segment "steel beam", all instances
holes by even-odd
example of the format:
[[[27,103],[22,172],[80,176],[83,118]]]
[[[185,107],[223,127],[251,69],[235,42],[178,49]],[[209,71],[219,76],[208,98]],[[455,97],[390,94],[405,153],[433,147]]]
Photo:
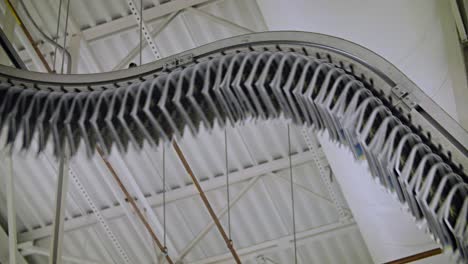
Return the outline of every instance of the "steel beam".
[[[176,141],[173,141],[172,144],[175,151],[186,171],[189,176],[197,189],[202,200],[206,208],[217,227],[218,230],[225,241],[227,247],[231,253],[232,257],[237,264],[241,263],[239,256],[236,250],[233,245],[232,241],[227,235],[212,207],[205,193],[201,187],[197,178],[190,166],[183,153]]]
[[[127,180],[137,197],[139,202],[143,208],[146,213],[147,219],[150,219],[149,224],[155,229],[153,230],[158,230],[160,234],[163,234],[163,228],[161,223],[156,216],[153,209],[147,199],[144,195],[142,190],[138,185],[130,170],[126,160],[119,155],[115,155],[117,156],[112,156],[117,158],[116,162],[112,163],[117,164],[126,165],[121,167],[126,171],[123,175]],[[167,247],[169,255],[175,255],[177,254],[175,245],[172,242],[167,234]],[[156,245],[159,247],[159,241],[155,240]],[[159,248],[163,251],[162,247]],[[168,256],[168,260],[170,259]]]
[[[107,237],[118,254],[124,263],[130,263],[131,261],[126,251],[122,246],[118,238],[113,231],[107,220],[103,217],[92,198],[91,197],[79,178],[77,176],[72,169],[70,164],[70,173],[71,177],[76,189],[80,191],[82,196],[87,202],[93,213],[93,215],[100,225],[104,231]],[[108,178],[104,177],[107,182]],[[99,234],[97,231],[96,233],[98,236]],[[31,243],[29,242],[24,244]]]
[[[7,3],[4,1],[0,1],[1,8],[0,13],[2,13],[0,16],[0,21],[2,21],[1,26],[6,36],[6,38],[12,41],[15,35],[15,31],[16,23],[14,16],[10,15],[8,11]],[[0,54],[0,64],[7,64],[8,60],[7,54],[1,53]],[[15,7],[16,5],[17,0],[11,0],[11,2]]]
[[[138,43],[133,49],[129,51],[129,53],[111,70],[117,70],[125,68],[138,54],[140,48],[140,44]],[[156,38],[179,13],[179,11],[176,11],[165,18],[164,21],[151,31],[150,34],[152,38]],[[142,48],[145,48],[148,44],[148,42],[144,42],[143,44],[142,42]]]
[[[200,16],[204,17],[222,25],[228,27],[232,29],[239,30],[245,33],[251,33],[255,32],[255,31],[249,28],[240,25],[223,18],[214,15],[204,11],[197,9],[198,8],[189,7],[188,10],[193,13]]]
[[[197,7],[207,5],[220,0],[175,0],[154,7],[143,11],[143,15],[147,24],[152,23],[158,19],[166,16],[189,7]],[[93,41],[118,33],[139,27],[136,25],[132,16],[127,16],[82,31],[85,38],[89,41]]]
[[[306,194],[307,194],[318,201],[326,203],[331,206],[336,207],[335,203],[333,201],[326,197],[321,194],[320,194],[301,184],[296,181],[293,181],[293,184]],[[275,177],[290,184],[290,179],[286,177],[283,177],[275,173],[268,173],[273,177]],[[344,206],[339,206],[344,210],[345,210],[347,214],[351,215],[351,213],[350,209]]]
[[[0,27],[0,45],[3,49],[8,57],[11,63],[17,68],[27,70],[26,66],[23,62],[21,58],[11,43],[8,39],[8,38],[4,31]]]
[[[234,172],[230,174],[230,183],[233,184],[246,181],[258,175],[261,175],[287,168],[289,165],[287,158],[282,158],[269,162],[247,168],[241,171]],[[67,220],[64,227],[65,232],[71,231],[99,223],[94,215],[90,214]],[[198,193],[193,185],[188,185],[181,188],[166,192],[166,202],[168,203],[196,196]],[[43,238],[50,236],[52,228],[51,226],[48,226],[18,234],[18,242],[20,243]],[[215,178],[200,183],[202,187],[205,191],[210,191],[219,189],[225,187],[225,179],[222,177],[215,177]],[[110,221],[113,219],[125,216],[120,205],[101,210],[103,217]],[[293,166],[298,166],[312,161],[312,157],[311,152],[308,151],[292,156]],[[148,202],[152,207],[161,206],[162,204],[162,196],[160,193],[159,195],[147,197]]]
[[[350,232],[356,230],[358,226],[353,222],[339,222],[337,223],[333,223],[310,229],[296,233],[297,239],[297,245],[300,246],[314,241],[341,234]],[[257,256],[275,252],[283,251],[293,247],[293,235],[288,235],[276,239],[264,242],[244,248],[238,250],[238,252],[244,262],[257,257]],[[224,261],[228,261],[231,257],[229,253],[211,257],[190,263],[195,264],[203,264],[220,263]]]
[[[133,209],[147,230],[153,240],[157,245],[161,252],[164,252],[164,247],[155,233],[153,229],[150,224],[137,205],[135,200],[123,183],[110,163],[107,158],[104,157],[103,151],[99,148],[97,148],[97,152],[104,162],[109,171],[125,195],[127,199],[130,203]],[[172,264],[173,262],[169,255],[166,255],[165,258],[168,263]],[[142,194],[137,196],[144,201],[145,199]],[[152,209],[150,207],[151,211],[152,213]],[[150,219],[154,221],[154,219]]]
[[[25,48],[26,52],[31,59],[35,68],[36,71],[45,72],[46,72],[46,69],[42,63],[40,59],[35,52],[33,46],[27,39],[26,35],[20,30],[16,29],[15,31],[18,38],[21,43]]]
[[[97,168],[105,183],[109,188],[115,198],[121,206],[124,212],[137,234],[142,241],[146,241],[146,235],[142,232],[146,231],[136,221],[136,217],[131,210],[130,206],[127,202],[125,197],[120,194],[116,189],[115,182],[106,174],[111,173],[105,169],[105,165],[103,159],[93,159],[94,162]],[[144,243],[145,247],[151,255],[155,251],[152,246],[149,246],[148,243]],[[102,216],[101,212],[99,210],[94,214],[99,214]],[[150,238],[152,243],[151,236]]]
[[[22,256],[35,255],[40,255],[48,257],[50,257],[50,254],[47,249],[40,247],[36,246],[30,245],[23,245],[21,248],[21,252]],[[62,259],[70,263],[85,264],[107,264],[109,263],[105,262],[97,260],[86,259],[86,258],[67,255],[62,255]]]
[[[324,160],[320,158],[318,152],[323,152],[319,150],[319,145],[316,137],[315,136],[314,132],[304,126],[301,132],[307,145],[313,156],[314,162],[319,171],[319,174],[321,178],[323,183],[327,189],[327,191],[337,210],[339,215],[340,219],[344,219],[349,218],[353,215],[343,209],[344,207],[338,199],[337,195],[333,186],[331,180],[328,176],[325,171],[325,167],[328,165],[328,161],[324,163]]]
[[[148,32],[148,27],[144,19],[143,14],[143,13],[139,11],[143,8],[141,5],[137,8],[137,6],[134,1],[135,0],[127,0],[127,3],[140,28],[139,31],[142,31],[139,33],[145,35],[140,37],[145,38],[147,45],[149,45],[152,52],[156,59],[157,60],[161,58],[161,56],[159,50],[153,40],[149,31]],[[143,44],[141,38],[139,42],[139,46]],[[142,63],[140,60],[140,66]],[[142,45],[141,49],[143,49]]]
[[[462,9],[459,5],[457,1],[458,0],[449,0],[452,11],[453,18],[455,22],[457,29],[461,42],[467,42],[468,38],[466,28],[462,18]]]
[[[27,39],[28,40],[24,42],[29,42],[37,56],[47,71],[47,72],[51,72],[50,66],[49,65],[45,59],[42,53],[38,47],[34,42],[33,38],[21,19],[18,14],[11,1],[9,0],[5,0],[8,8],[11,12],[13,16],[14,16],[17,23],[20,27],[24,35]]]
[[[221,218],[228,212],[228,208],[234,207],[237,202],[256,184],[262,175],[258,175],[253,178],[249,180],[249,181],[243,188],[234,198],[229,204],[229,207],[225,206],[221,211],[217,213],[217,218]],[[178,261],[182,261],[186,256],[205,236],[214,226],[215,222],[213,221],[206,225],[197,235],[181,252],[178,258]]]
[[[447,86],[452,88],[455,101],[456,111],[458,115],[458,121],[464,128],[468,130],[468,115],[465,114],[468,112],[468,104],[466,103],[468,99],[468,39],[466,26],[468,25],[462,18],[466,18],[468,14],[468,1],[461,1],[451,0],[438,2],[437,7],[441,17],[441,23],[444,40],[446,48],[447,66],[447,77],[450,81]],[[454,40],[458,30],[459,41]],[[430,96],[438,96],[437,93]],[[439,88],[436,92],[440,90]]]
[[[78,72],[78,68],[80,60],[80,52],[82,39],[82,35],[80,34],[76,34],[78,35],[73,35],[71,38],[70,44],[70,48],[71,62],[67,60],[67,63],[71,63],[71,74],[77,74]]]

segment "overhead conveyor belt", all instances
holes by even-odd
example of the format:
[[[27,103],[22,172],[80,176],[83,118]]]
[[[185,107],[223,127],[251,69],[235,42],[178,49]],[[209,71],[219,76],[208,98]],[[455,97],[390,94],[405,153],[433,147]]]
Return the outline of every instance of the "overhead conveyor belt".
[[[181,136],[186,131],[196,134],[201,125],[211,129],[216,121],[222,126],[229,123],[234,125],[247,119],[273,119],[283,116],[296,123],[313,127],[316,131],[326,129],[333,140],[350,148],[357,159],[366,159],[373,176],[399,199],[419,221],[426,223],[434,238],[447,249],[452,250],[461,262],[468,262],[468,201],[467,158],[468,132],[462,128],[395,67],[375,53],[348,41],[324,35],[301,32],[268,32],[241,36],[212,43],[159,61],[123,71],[84,75],[51,75],[24,71],[0,66],[0,124],[7,135],[7,142],[28,149],[36,136],[41,152],[49,140],[53,142],[55,152],[58,156],[66,143],[73,154],[83,144],[91,156],[97,145],[107,154],[114,144],[120,152],[125,152],[130,143],[140,148],[145,140],[154,145]]]

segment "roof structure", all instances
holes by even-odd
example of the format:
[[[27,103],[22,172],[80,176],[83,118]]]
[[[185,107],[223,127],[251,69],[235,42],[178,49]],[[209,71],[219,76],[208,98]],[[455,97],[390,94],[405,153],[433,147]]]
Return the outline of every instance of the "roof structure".
[[[233,242],[244,263],[292,263],[293,249],[290,171],[286,120],[263,122],[248,121],[227,129],[231,229]],[[65,215],[65,237],[63,243],[64,263],[163,263],[160,253],[99,155],[89,159],[82,148],[69,162],[69,178]],[[296,234],[300,263],[372,263],[370,255],[331,171],[326,169],[326,175],[320,175],[317,164],[327,167],[327,161],[320,149],[311,149],[305,141],[303,127],[291,126],[291,155],[295,200]],[[245,33],[268,30],[255,0],[174,0],[170,1],[144,0],[143,18],[154,47],[143,38],[142,63],[154,61],[159,56],[164,57],[220,39]],[[133,0],[71,1],[67,42],[72,58],[72,73],[93,73],[127,68],[131,62],[139,63],[140,39],[137,17],[132,13],[132,7],[138,9],[139,3]],[[166,145],[166,219],[168,252],[172,259],[190,263],[232,263],[232,258],[189,177],[171,147]],[[40,155],[15,149],[12,158],[15,187],[14,197],[17,214],[18,247],[28,263],[48,263],[59,165],[50,148]],[[146,144],[142,149],[129,148],[128,153],[123,155],[114,150],[107,158],[154,229],[159,238],[163,238],[163,198],[162,145],[155,149]],[[223,226],[227,231],[227,191],[225,171],[225,131],[219,127],[211,131],[201,130],[198,135],[185,134],[179,143]],[[37,24],[50,36],[55,36],[59,1],[51,0],[23,1]],[[22,34],[17,32],[14,43],[30,70],[43,71]],[[0,163],[0,182],[5,183],[9,167],[9,154],[5,151]],[[0,189],[0,216],[7,220],[6,189],[3,183]],[[39,46],[51,64],[54,60],[54,48],[41,42]],[[5,17],[6,7],[3,0],[0,4],[1,16]],[[57,52],[57,69],[60,69],[61,53]],[[63,33],[58,35],[58,43],[63,42]],[[63,20],[59,32],[64,32]],[[66,10],[63,4],[62,16]]]

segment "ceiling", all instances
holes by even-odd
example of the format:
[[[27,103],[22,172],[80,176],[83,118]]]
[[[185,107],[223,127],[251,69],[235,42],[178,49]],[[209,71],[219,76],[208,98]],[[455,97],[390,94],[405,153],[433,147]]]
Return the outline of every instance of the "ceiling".
[[[289,172],[287,124],[285,120],[272,121],[249,121],[227,129],[231,229],[234,246],[245,263],[291,263],[293,258],[291,182]],[[101,158],[96,154],[91,160],[82,148],[70,161],[63,250],[65,263],[159,263],[160,253]],[[371,257],[333,176],[327,168],[326,175],[320,175],[316,162],[328,163],[320,149],[309,149],[301,127],[291,126],[292,167],[298,256],[300,263],[372,263]],[[170,1],[144,0],[144,20],[157,50],[144,47],[141,54],[143,63],[154,61],[156,53],[164,57],[223,38],[268,29],[255,0],[176,0]],[[93,73],[126,68],[131,61],[139,64],[139,27],[126,0],[83,1],[71,0],[67,42],[72,58],[72,73]],[[232,258],[184,168],[170,147],[166,146],[167,200],[166,204],[167,242],[169,254],[173,260],[183,259],[184,263],[232,263]],[[53,156],[50,146],[46,152],[38,155],[33,151],[25,153],[15,149],[12,159],[15,187],[15,205],[17,214],[18,248],[29,263],[48,263],[59,162]],[[132,147],[123,155],[113,151],[108,159],[159,238],[163,238],[162,165],[162,145],[156,148],[146,145],[138,151]],[[187,133],[178,141],[182,149],[207,195],[225,230],[228,231],[224,131],[218,127],[212,131],[201,130],[197,136]],[[58,0],[27,0],[25,4],[40,27],[50,36],[54,36],[57,23]],[[17,29],[13,42],[30,70],[44,71]],[[3,183],[0,187],[0,215],[5,228],[7,219],[6,190]],[[9,156],[5,151],[0,163],[0,182],[4,183],[8,172]],[[53,47],[40,42],[40,47],[49,63],[53,63]],[[1,18],[6,19],[4,2],[0,1]],[[57,54],[57,69],[61,68],[61,55]],[[63,34],[59,34],[58,43],[63,42]],[[39,35],[32,30],[35,39],[40,40]]]

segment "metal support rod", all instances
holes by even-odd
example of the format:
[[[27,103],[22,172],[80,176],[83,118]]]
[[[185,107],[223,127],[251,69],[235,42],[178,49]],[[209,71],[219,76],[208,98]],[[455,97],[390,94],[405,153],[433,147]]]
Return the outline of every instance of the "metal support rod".
[[[14,202],[14,193],[15,195],[14,186],[13,164],[12,157],[12,150],[10,149],[7,154],[8,171],[7,180],[7,194],[8,226],[9,250],[9,259],[10,263],[16,263],[17,245],[17,241],[16,218],[16,212]]]
[[[176,141],[173,141],[173,147],[177,154],[185,169],[191,178],[195,186],[198,191],[203,202],[210,215],[215,223],[221,235],[225,241],[227,246],[236,262],[237,263],[241,263],[240,259],[237,253],[229,239],[220,222],[209,202],[209,201],[200,185],[195,175],[187,161],[182,151],[178,145]]]
[[[5,0],[8,7],[14,16],[17,23],[21,28],[24,33],[31,44],[34,50],[48,72],[51,72],[51,69],[45,58],[34,41],[34,40],[30,33],[19,16],[17,12],[10,1],[11,0]]]
[[[422,252],[409,256],[399,259],[384,263],[387,264],[403,264],[412,262],[423,259],[431,257],[435,255],[441,254],[443,252],[442,249],[438,248],[436,248],[434,249]]]
[[[296,227],[295,214],[294,185],[293,172],[292,168],[291,151],[291,139],[290,130],[290,126],[288,123],[287,127],[288,145],[289,169],[290,179],[291,198],[292,216],[293,237],[294,253],[294,263],[297,264],[297,246]]]
[[[106,166],[125,195],[128,201],[131,205],[137,215],[147,230],[150,234],[152,238],[157,245],[161,252],[164,252],[164,248],[162,244],[151,227],[149,223],[146,219],[141,211],[138,207],[134,199],[130,194],[125,186],[118,176],[116,172],[112,166],[109,162],[104,156],[103,152],[100,148],[96,148],[98,153],[104,162]],[[166,255],[166,259],[169,264],[173,264],[173,262],[169,255]]]
[[[69,153],[68,149],[67,144],[65,144],[61,154],[59,167],[58,171],[57,188],[55,210],[54,225],[52,237],[51,250],[49,261],[49,263],[53,264],[57,264],[62,262],[62,249],[64,230],[64,216],[66,204],[66,200],[68,188],[69,164]]]
[[[227,202],[227,209],[228,227],[228,234],[230,242],[232,243],[231,225],[230,206],[230,199],[229,172],[228,153],[228,149],[227,132],[227,128],[225,128],[225,133],[224,137],[225,141],[225,160],[226,172],[225,170],[226,178],[226,182]]]

